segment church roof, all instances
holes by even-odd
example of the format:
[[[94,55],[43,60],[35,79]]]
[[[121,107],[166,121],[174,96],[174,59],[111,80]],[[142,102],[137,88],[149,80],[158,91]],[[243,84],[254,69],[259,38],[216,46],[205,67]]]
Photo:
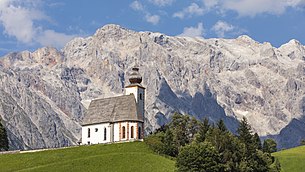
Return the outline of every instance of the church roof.
[[[88,109],[85,114],[82,125],[86,125],[93,124],[108,122],[131,121],[139,121],[143,122],[143,118],[142,117],[138,111],[135,98],[133,94],[129,95],[126,95],[115,97],[99,99],[93,100],[90,104]]]

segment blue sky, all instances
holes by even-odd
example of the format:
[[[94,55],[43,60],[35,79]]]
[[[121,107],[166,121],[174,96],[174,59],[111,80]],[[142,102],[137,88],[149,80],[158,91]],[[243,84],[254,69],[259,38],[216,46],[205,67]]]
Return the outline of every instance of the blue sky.
[[[222,37],[223,38],[234,38],[244,34],[248,35],[258,42],[270,42],[273,46],[278,47],[292,39],[296,39],[305,45],[305,0],[136,0],[28,0],[0,0],[0,57],[10,52],[26,50],[32,51],[40,47],[47,46],[53,46],[60,49],[70,40],[79,36],[85,37],[94,34],[96,30],[106,24],[117,24],[132,30],[160,32],[171,36],[180,35],[195,37],[198,36],[206,38]]]

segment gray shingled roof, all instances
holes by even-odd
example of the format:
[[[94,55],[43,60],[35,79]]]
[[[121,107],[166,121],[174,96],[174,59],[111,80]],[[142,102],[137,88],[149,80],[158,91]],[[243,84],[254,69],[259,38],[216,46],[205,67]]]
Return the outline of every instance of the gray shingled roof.
[[[91,102],[88,109],[85,114],[82,124],[83,125],[95,124],[99,123],[108,122],[129,121],[139,121],[143,122],[142,116],[138,113],[138,111],[135,98],[133,94],[129,95],[126,95],[115,97],[101,99],[97,99],[92,101]]]

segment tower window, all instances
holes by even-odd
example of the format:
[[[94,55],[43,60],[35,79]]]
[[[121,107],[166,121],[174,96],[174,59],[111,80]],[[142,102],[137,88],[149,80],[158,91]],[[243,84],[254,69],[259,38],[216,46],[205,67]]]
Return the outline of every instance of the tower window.
[[[126,130],[124,125],[122,128],[122,138],[125,139],[126,135],[126,133],[125,135]]]
[[[88,138],[90,138],[90,128],[88,128]]]
[[[139,97],[140,95],[140,100],[142,100],[142,93],[140,93],[140,94]]]
[[[98,132],[98,128],[95,128],[95,132]]]

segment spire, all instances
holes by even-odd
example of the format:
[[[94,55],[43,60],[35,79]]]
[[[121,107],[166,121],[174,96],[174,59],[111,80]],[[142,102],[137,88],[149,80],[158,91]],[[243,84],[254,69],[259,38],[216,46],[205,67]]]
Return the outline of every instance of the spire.
[[[142,77],[139,72],[139,68],[136,66],[135,65],[132,69],[132,73],[131,71],[129,79],[130,83],[131,84],[141,84],[142,80]]]

